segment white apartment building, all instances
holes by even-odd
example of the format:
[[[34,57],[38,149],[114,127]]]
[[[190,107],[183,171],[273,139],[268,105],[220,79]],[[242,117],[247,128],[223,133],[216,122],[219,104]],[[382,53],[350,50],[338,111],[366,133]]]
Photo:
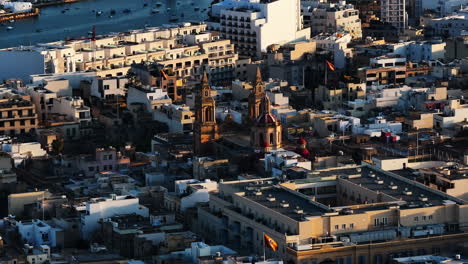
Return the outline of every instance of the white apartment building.
[[[180,196],[180,210],[184,211],[189,208],[194,208],[197,204],[201,203],[205,203],[209,202],[209,192],[216,191],[218,190],[218,184],[216,181],[212,181],[208,179],[201,181],[194,179],[190,179],[188,180],[181,180],[175,181],[175,189],[176,195]]]
[[[304,27],[310,27],[311,29],[312,36],[322,33],[331,33],[340,32],[349,33],[353,39],[358,39],[362,38],[362,34],[361,21],[359,17],[359,11],[355,9],[353,5],[348,4],[344,1],[340,1],[339,3],[322,3],[314,1],[301,1],[302,5],[302,12],[304,24]]]
[[[402,33],[406,27],[407,29],[408,22],[406,10],[406,0],[381,0],[381,21],[389,23],[399,30]]]
[[[42,245],[47,245],[51,247],[57,247],[57,236],[59,232],[63,232],[63,230],[59,228],[52,227],[46,223],[42,221],[37,219],[33,219],[32,221],[20,221],[16,223],[18,230],[19,235],[20,235],[23,242],[33,246],[38,247]]]
[[[119,97],[125,97],[127,90],[126,86],[129,81],[127,78],[121,77],[111,77],[103,78],[99,77],[94,79],[93,80],[91,86],[90,95],[98,98],[102,100],[107,99],[113,99]]]
[[[189,106],[184,105],[164,104],[162,106],[153,112],[153,119],[167,125],[169,129],[169,132],[174,133],[190,133],[193,129],[193,124],[195,120],[194,113],[190,110]]]
[[[442,1],[438,0],[416,0],[416,5],[418,9],[416,13],[417,17],[422,15],[424,10],[429,9],[433,10],[437,12],[439,16],[445,16],[450,14],[455,11],[459,10],[461,6],[465,6],[468,5],[468,0],[446,0]]]
[[[74,121],[78,121],[81,127],[88,127],[91,123],[92,119],[91,115],[91,111],[89,107],[84,105],[84,101],[79,97],[74,97],[68,96],[66,97],[62,97],[53,99],[53,103],[52,108],[50,112],[53,113],[63,115]]]
[[[207,22],[210,29],[221,33],[221,37],[232,41],[236,46],[238,53],[242,55],[255,56],[260,57],[262,52],[266,51],[268,46],[275,44],[283,44],[296,41],[307,40],[310,36],[310,28],[303,28],[303,24],[300,7],[300,0],[225,0],[212,5],[211,15],[218,19],[220,22]]]
[[[116,215],[131,214],[137,214],[145,217],[149,217],[149,209],[139,204],[139,199],[131,196],[121,196],[111,195],[111,198],[93,198],[86,202],[82,206],[78,206],[76,209],[82,212],[80,220],[81,224],[81,235],[83,240],[89,240],[93,234],[97,229],[99,225],[98,220],[109,218]]]
[[[207,33],[209,38],[191,45],[185,43],[184,36],[191,35],[195,36],[206,30],[207,25],[202,23],[186,23],[182,25],[168,25],[160,27],[102,36],[98,36],[95,41],[85,40],[68,41],[68,42],[61,41],[44,44],[38,44],[34,46],[24,46],[0,50],[0,80],[5,79],[17,78],[28,81],[32,75],[70,73],[90,71],[95,75],[103,77],[112,76],[121,76],[125,75],[133,63],[150,62],[156,62],[173,69],[177,77],[199,75],[201,67],[205,64],[210,64],[211,68],[216,69],[216,76],[211,81],[221,78],[232,78],[237,55],[229,40],[219,40],[217,34]],[[223,49],[222,55],[218,49],[215,53],[205,52],[209,47]]]
[[[402,133],[402,124],[401,122],[391,121],[387,121],[385,118],[381,117],[376,117],[373,123],[368,124],[364,124],[360,126],[353,126],[352,129],[353,134],[365,134],[370,136],[371,137],[380,137],[382,132],[382,131],[391,132],[393,133],[391,134],[397,134]]]
[[[455,99],[448,101],[448,105],[445,106],[443,113],[438,114],[434,115],[434,127],[437,129],[450,129],[454,127],[456,123],[464,122],[468,122],[468,104],[462,104],[461,99]]]
[[[309,160],[304,158],[299,154],[291,151],[287,151],[282,149],[273,150],[266,154],[264,160],[265,171],[270,172],[272,177],[280,177],[282,174],[284,169],[295,166],[303,168],[307,170],[312,170],[312,162]]]
[[[319,49],[331,52],[333,55],[333,62],[336,68],[340,69],[346,67],[346,59],[352,57],[353,53],[352,49],[348,48],[348,44],[352,41],[352,36],[349,34],[336,33],[330,34],[322,33],[311,38],[316,42],[316,46],[318,50]]]
[[[468,8],[451,15],[438,18],[434,18],[422,19],[421,24],[427,28],[429,28],[434,36],[455,37],[466,35],[468,35]]]
[[[445,57],[445,51],[446,43],[441,41],[411,41],[407,42],[395,43],[388,44],[389,49],[394,51],[388,55],[399,55],[406,58],[408,62],[409,61],[416,62],[436,60],[443,60]]]
[[[146,111],[151,113],[155,110],[159,108],[164,104],[171,104],[172,102],[171,98],[168,96],[167,92],[164,92],[162,88],[148,87],[132,86],[128,88],[127,101],[127,105],[128,107],[134,104],[141,104],[145,105]]]

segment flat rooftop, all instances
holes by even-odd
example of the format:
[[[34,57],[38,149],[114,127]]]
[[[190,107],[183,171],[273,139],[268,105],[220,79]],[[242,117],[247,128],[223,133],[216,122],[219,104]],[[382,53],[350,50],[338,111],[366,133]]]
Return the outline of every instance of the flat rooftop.
[[[368,167],[362,167],[362,177],[354,178],[349,178],[346,180],[359,185],[374,192],[380,192],[392,197],[397,201],[398,200],[407,202],[407,207],[436,206],[450,203],[449,199],[442,194],[439,194],[435,191],[430,191],[430,189],[420,184],[408,180],[408,182],[388,175],[372,169]],[[397,186],[392,188],[388,186]]]
[[[297,221],[303,221],[304,217],[315,216],[320,216],[328,212],[332,212],[332,210],[327,208],[326,206],[316,202],[306,196],[294,191],[285,190],[284,188],[274,184],[270,181],[264,181],[260,180],[256,182],[245,182],[234,184],[239,192],[246,192],[244,197],[261,205],[293,219]],[[300,213],[297,212],[298,209],[303,211]]]

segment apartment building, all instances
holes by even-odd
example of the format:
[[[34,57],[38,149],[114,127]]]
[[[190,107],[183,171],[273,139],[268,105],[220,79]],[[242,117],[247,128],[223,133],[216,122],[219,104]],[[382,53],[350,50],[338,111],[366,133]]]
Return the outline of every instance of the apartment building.
[[[468,14],[461,14],[455,13],[455,14],[438,18],[422,18],[422,24],[429,29],[431,33],[435,36],[454,37],[458,37],[466,35],[468,26]],[[468,13],[468,11],[464,12]]]
[[[98,98],[105,101],[115,100],[120,97],[121,98],[125,98],[127,91],[127,85],[129,82],[128,78],[122,77],[100,77],[93,79],[90,89],[89,94],[94,97]]]
[[[448,104],[446,105],[441,113],[434,115],[434,127],[437,129],[453,129],[457,123],[466,122],[468,121],[468,104],[464,103],[461,99],[453,99],[448,101]]]
[[[164,104],[171,104],[172,102],[171,98],[170,98],[167,93],[162,90],[164,89],[147,86],[132,86],[128,88],[127,103],[127,107],[131,108],[135,104],[142,104],[145,108],[146,111],[152,113],[156,109],[160,108]]]
[[[328,34],[330,33],[322,33],[315,36],[311,39],[316,42],[316,46],[318,51],[322,50],[328,52],[332,55],[333,59],[333,63],[337,69],[342,69],[346,67],[347,60],[353,57],[353,52],[351,48],[348,48],[348,44],[352,41],[352,37],[350,34],[336,33]]]
[[[366,95],[366,84],[358,78],[350,76],[345,76],[335,84],[319,85],[318,89],[315,90],[315,94],[314,98],[316,104],[322,104],[325,109],[332,109],[341,108],[348,101],[353,101],[357,99],[365,99]]]
[[[358,39],[362,38],[361,21],[359,17],[359,11],[355,9],[353,5],[347,4],[343,1],[336,3],[321,3],[313,1],[302,1],[302,11],[304,27],[310,27],[311,29],[312,36],[322,33],[331,33],[340,32],[349,33],[353,39]]]
[[[99,228],[99,222],[100,220],[118,215],[127,214],[136,214],[145,217],[149,217],[149,212],[147,208],[139,204],[139,199],[134,197],[125,195],[119,196],[114,194],[108,197],[93,198],[75,207],[77,211],[81,212],[80,222],[81,224],[81,237],[85,240],[89,240],[94,232]]]
[[[404,32],[408,25],[406,9],[406,0],[380,0],[381,6],[381,17],[382,22],[388,23],[397,28],[400,33]]]
[[[6,184],[16,183],[17,179],[16,173],[12,170],[12,159],[10,155],[8,153],[4,152],[0,152],[0,186]]]
[[[407,61],[416,62],[416,63],[424,61],[439,60],[443,60],[445,57],[446,49],[445,51],[446,43],[439,40],[433,40],[431,41],[413,41],[396,43],[388,44],[388,48],[392,51],[391,55],[399,55],[402,57],[406,57]]]
[[[374,85],[404,84],[406,76],[406,58],[395,57],[381,56],[370,60],[370,66],[358,69],[358,74],[361,80],[365,81],[368,87]]]
[[[267,52],[267,47],[273,44],[283,44],[303,40],[307,40],[310,36],[310,29],[303,26],[299,0],[276,0],[272,1],[254,0],[226,0],[212,5],[211,10],[211,15],[219,21],[212,21],[208,22],[210,30],[220,32],[221,38],[231,40],[240,55],[261,57],[262,52]]]
[[[76,167],[80,173],[88,177],[94,176],[95,174],[100,172],[117,171],[124,169],[127,169],[130,163],[130,159],[128,157],[124,156],[113,147],[107,148],[97,148],[94,155],[83,155],[77,158],[76,163]]]
[[[136,77],[142,85],[156,87],[161,89],[165,92],[167,92],[168,96],[175,102],[182,100],[182,93],[181,89],[183,85],[182,79],[178,78],[174,72],[169,69],[163,69],[162,65],[153,64],[149,64],[143,63],[141,64],[133,64],[130,70],[130,72],[136,75]]]
[[[205,64],[210,64],[209,72],[213,73],[212,82],[222,81],[226,78],[232,78],[237,55],[229,40],[219,40],[218,34],[206,32],[206,24],[200,23],[186,23],[182,25],[169,25],[162,27],[139,30],[111,35],[99,36],[95,41],[85,40],[77,40],[65,42],[56,42],[31,46],[24,46],[0,50],[0,79],[19,78],[25,81],[29,80],[31,74],[51,74],[90,71],[95,71],[97,76],[105,77],[114,76],[122,76],[126,74],[132,64],[147,62],[160,64],[173,70],[178,77],[187,78],[191,76],[201,76],[201,68]],[[5,62],[14,61],[13,65]]]
[[[79,122],[80,126],[80,129],[85,129],[91,125],[92,118],[91,115],[91,111],[89,107],[84,105],[84,101],[79,97],[74,97],[68,96],[66,97],[62,97],[53,99],[53,103],[51,112],[56,114],[63,115],[73,121]]]
[[[29,90],[29,93],[31,97],[31,101],[32,101],[34,105],[40,121],[43,122],[47,119],[52,112],[53,105],[54,101],[57,97],[57,93],[40,86],[33,88]]]
[[[189,107],[184,105],[165,104],[153,112],[153,119],[160,122],[165,124],[168,126],[169,132],[174,133],[188,133],[192,131],[194,122],[195,121],[194,114]]]
[[[13,97],[4,99],[0,99],[0,135],[16,135],[26,133],[33,132],[37,129],[38,123],[38,118],[35,107],[31,101],[29,96],[24,97]]]
[[[330,262],[356,264],[370,264],[387,263],[393,256],[404,253],[410,255],[437,250],[442,253],[450,251],[453,244],[464,241],[468,238],[466,221],[468,205],[462,200],[432,189],[388,171],[384,171],[371,164],[365,163],[363,167],[355,168],[343,176],[333,177],[333,173],[321,179],[312,178],[283,184],[274,184],[272,179],[267,178],[219,183],[219,192],[211,193],[209,205],[198,207],[199,223],[199,230],[211,238],[235,249],[246,249],[261,254],[264,249],[262,237],[266,233],[279,244],[276,253],[266,248],[266,255],[279,257],[291,263],[325,263]],[[321,204],[314,195],[306,195],[312,187],[320,193],[326,190],[335,190],[327,193],[328,204]]]

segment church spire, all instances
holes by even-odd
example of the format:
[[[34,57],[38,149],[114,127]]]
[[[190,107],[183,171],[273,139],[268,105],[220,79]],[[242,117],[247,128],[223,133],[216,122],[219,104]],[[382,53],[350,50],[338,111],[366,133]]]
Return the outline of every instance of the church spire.
[[[203,75],[200,86],[199,92],[202,98],[210,96],[210,91],[211,89],[209,83],[208,76],[206,72],[204,72]]]
[[[203,156],[213,154],[213,141],[218,138],[217,126],[215,116],[215,102],[211,95],[211,88],[209,84],[208,76],[206,72],[204,72],[202,79],[197,92],[195,95],[195,112],[194,135],[194,154],[197,156]]]
[[[264,84],[262,79],[261,72],[259,67],[257,67],[256,70],[256,75],[253,89],[253,93],[257,95],[262,94],[264,91]]]
[[[270,100],[266,94],[265,93],[264,97],[263,97],[260,105],[261,109],[260,110],[261,114],[265,115],[266,114],[270,114],[271,110],[271,104]]]

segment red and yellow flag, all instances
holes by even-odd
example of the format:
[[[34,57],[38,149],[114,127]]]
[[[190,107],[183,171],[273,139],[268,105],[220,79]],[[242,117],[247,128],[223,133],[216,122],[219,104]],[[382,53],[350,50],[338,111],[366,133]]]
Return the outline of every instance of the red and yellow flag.
[[[336,69],[333,63],[329,62],[331,61],[326,60],[326,64],[329,70],[331,71],[335,71]]]
[[[278,245],[276,241],[269,236],[265,234],[264,235],[264,242],[266,247],[268,247],[274,251],[276,251],[278,249]]]

